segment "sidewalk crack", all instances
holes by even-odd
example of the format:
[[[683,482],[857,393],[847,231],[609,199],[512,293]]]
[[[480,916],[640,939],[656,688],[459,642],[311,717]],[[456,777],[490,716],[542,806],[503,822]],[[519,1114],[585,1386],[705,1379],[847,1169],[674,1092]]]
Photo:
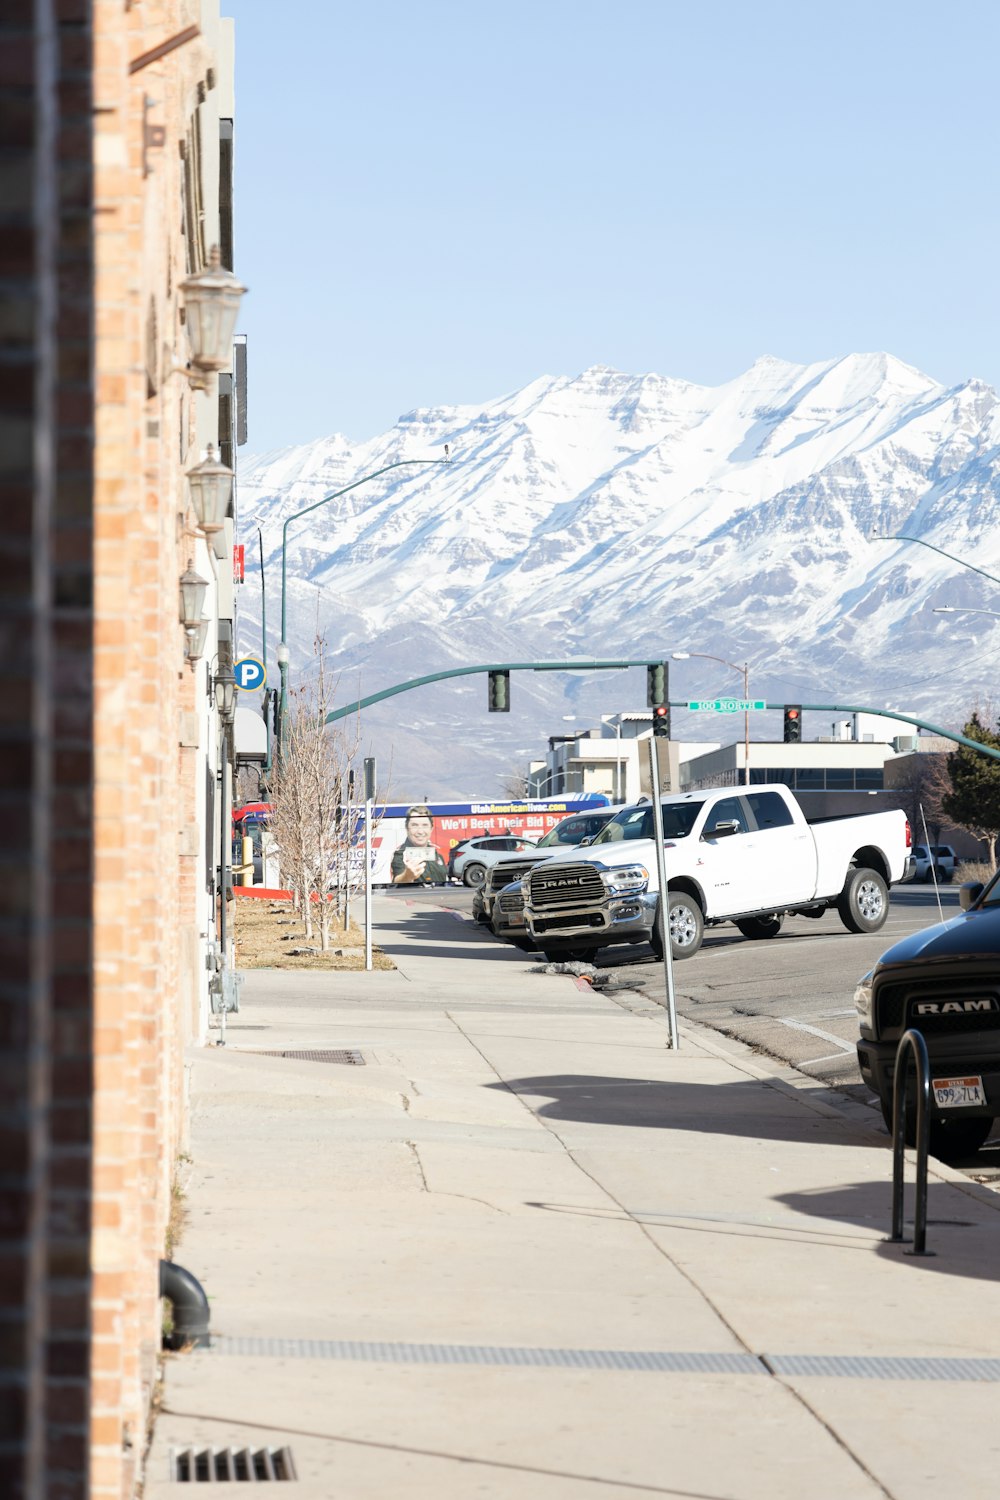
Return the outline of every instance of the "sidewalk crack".
[[[436,1196],[445,1196],[482,1205],[493,1211],[508,1217],[508,1211],[489,1201],[473,1195],[450,1192],[444,1192],[430,1187],[420,1153],[416,1142],[409,1140],[405,1143],[411,1151],[420,1173],[422,1190]]]
[[[772,1377],[796,1403],[803,1407],[833,1441],[887,1500],[895,1500],[893,1494],[878,1478],[863,1460],[795,1386],[768,1365],[767,1361],[753,1350],[707,1289],[700,1284],[692,1273],[659,1242],[651,1227],[635,1216],[595,1174],[578,1157],[560,1134],[551,1121],[536,1114],[521,1096],[512,1089],[483,1050],[450,1013],[444,1012],[460,1033],[485,1062],[499,1082],[515,1097],[534,1120],[557,1140],[566,1156],[574,1165],[639,1231],[652,1247],[690,1286],[744,1352],[759,1360]],[[733,1065],[739,1067],[734,1058]]]

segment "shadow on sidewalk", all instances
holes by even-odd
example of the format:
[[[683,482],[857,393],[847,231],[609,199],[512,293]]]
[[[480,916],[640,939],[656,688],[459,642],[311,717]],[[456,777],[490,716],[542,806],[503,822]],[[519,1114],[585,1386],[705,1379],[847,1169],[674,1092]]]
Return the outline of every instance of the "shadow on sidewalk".
[[[714,1084],[568,1074],[515,1079],[484,1085],[493,1090],[506,1089],[522,1098],[540,1118],[616,1127],[674,1130],[768,1140],[872,1147],[872,1138],[835,1119],[828,1119],[762,1081],[751,1080]],[[532,1100],[547,1097],[552,1102],[535,1105]]]
[[[952,1276],[1000,1281],[1000,1199],[996,1212],[968,1200],[963,1204],[952,1184],[932,1181],[928,1183],[927,1249],[935,1253],[925,1258],[903,1255],[912,1240],[914,1192],[912,1181],[907,1182],[904,1199],[904,1244],[880,1241],[873,1247],[880,1257],[899,1261],[905,1265]],[[856,1182],[837,1187],[775,1195],[774,1200],[798,1214],[834,1222],[871,1228],[884,1226],[887,1236],[891,1225],[891,1182]],[[991,1246],[988,1252],[984,1248],[983,1237],[989,1235]]]

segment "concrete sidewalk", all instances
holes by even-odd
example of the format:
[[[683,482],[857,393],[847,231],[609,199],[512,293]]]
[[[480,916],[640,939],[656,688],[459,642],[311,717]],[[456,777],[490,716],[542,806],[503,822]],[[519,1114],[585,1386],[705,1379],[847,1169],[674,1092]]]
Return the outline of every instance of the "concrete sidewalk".
[[[176,1495],[168,1476],[170,1448],[292,1448],[299,1497],[562,1500],[632,1493],[731,1500],[994,1494],[1000,1454],[993,1425],[1000,1385],[1000,1196],[932,1163],[928,1260],[888,1244],[892,1155],[875,1115],[698,1028],[683,1026],[680,1052],[666,1050],[665,1012],[651,1000],[597,995],[566,976],[542,976],[444,907],[436,910],[387,895],[376,902],[378,938],[400,969],[370,974],[249,972],[227,1046],[194,1054],[188,1222],[176,1255],[211,1295],[215,1348],[169,1358],[144,1496]],[[359,1050],[365,1066],[260,1055],[279,1050]]]

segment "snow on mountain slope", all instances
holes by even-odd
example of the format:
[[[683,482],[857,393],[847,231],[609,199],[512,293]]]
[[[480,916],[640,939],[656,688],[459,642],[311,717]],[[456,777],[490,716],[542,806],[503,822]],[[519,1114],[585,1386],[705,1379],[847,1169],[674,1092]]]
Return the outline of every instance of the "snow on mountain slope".
[[[633,376],[598,365],[575,378],[545,377],[483,406],[419,409],[404,415],[390,431],[360,445],[340,436],[240,461],[241,536],[255,553],[257,524],[264,531],[271,667],[280,623],[281,533],[285,518],[386,465],[452,454],[452,463],[400,467],[350,490],[288,527],[288,634],[294,672],[306,662],[318,623],[349,700],[412,677],[466,663],[709,652],[750,666],[751,694],[771,700],[907,707],[936,723],[955,723],[989,686],[1000,643],[987,617],[934,615],[939,603],[1000,610],[1000,587],[917,544],[868,541],[873,533],[916,536],[1000,577],[1000,400],[978,380],[948,389],[887,354],[863,354],[802,366],[765,356],[735,380],[713,389],[653,374]],[[515,676],[510,716],[485,718],[485,681],[477,677],[416,691],[366,712],[364,732],[384,761],[392,752],[399,795],[489,794],[512,765],[538,755],[570,710],[582,728],[600,713],[643,706],[644,680],[636,673]],[[707,697],[739,686],[731,669],[693,660],[673,667],[671,697]],[[260,593],[252,584],[240,592],[243,648],[259,649]],[[727,734],[730,724],[676,714],[675,733],[688,737]],[[777,738],[779,721],[762,715],[755,734]],[[806,734],[829,730],[807,719]]]

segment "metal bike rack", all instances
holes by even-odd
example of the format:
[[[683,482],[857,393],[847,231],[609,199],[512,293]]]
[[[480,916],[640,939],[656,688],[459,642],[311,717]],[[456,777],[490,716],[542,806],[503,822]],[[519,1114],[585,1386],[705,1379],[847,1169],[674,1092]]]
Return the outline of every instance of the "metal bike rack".
[[[903,1210],[905,1155],[905,1113],[907,1086],[907,1050],[912,1052],[917,1074],[916,1122],[916,1191],[913,1244],[912,1249],[903,1253],[915,1256],[934,1255],[926,1249],[927,1188],[929,1130],[930,1116],[930,1067],[926,1043],[920,1031],[911,1028],[902,1035],[897,1049],[893,1080],[893,1178],[891,1243],[903,1241]]]

